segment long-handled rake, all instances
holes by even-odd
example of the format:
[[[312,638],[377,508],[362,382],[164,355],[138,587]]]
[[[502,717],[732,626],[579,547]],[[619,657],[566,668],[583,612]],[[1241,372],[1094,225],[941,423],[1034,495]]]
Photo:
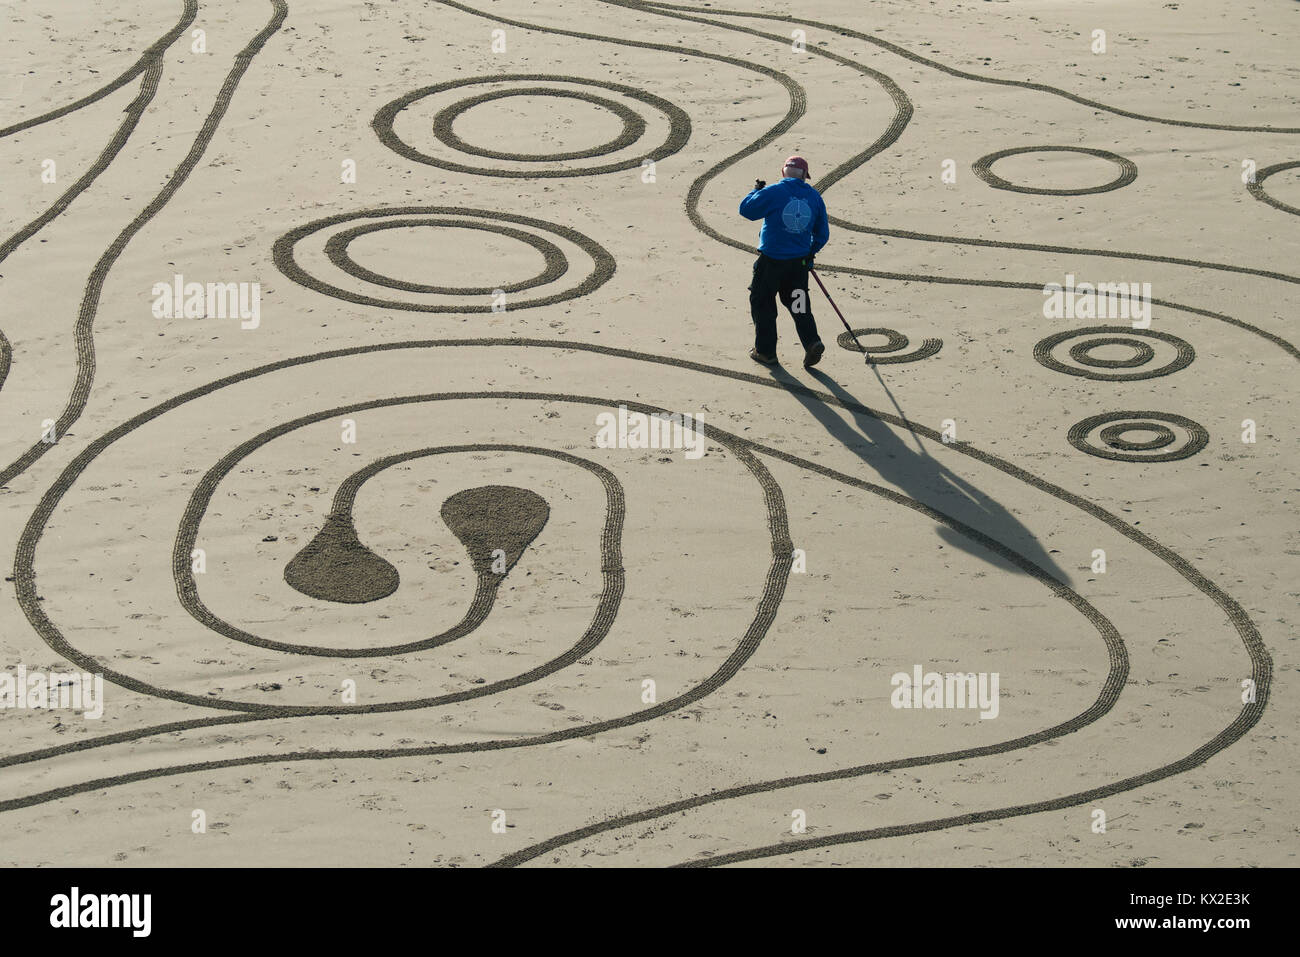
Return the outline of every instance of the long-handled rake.
[[[810,267],[809,272],[814,278],[839,318],[852,339],[864,356],[867,363],[871,365],[871,355],[867,353],[838,307],[834,302],[829,293],[826,287],[814,269]]]
[[[814,278],[859,350],[863,352],[866,364],[871,366],[886,393],[895,407],[901,420],[908,425],[920,450],[923,455],[928,455],[904,414],[883,379],[876,364],[872,362],[872,357],[861,344],[857,337],[829,293],[826,287],[814,269],[810,267],[809,272]]]

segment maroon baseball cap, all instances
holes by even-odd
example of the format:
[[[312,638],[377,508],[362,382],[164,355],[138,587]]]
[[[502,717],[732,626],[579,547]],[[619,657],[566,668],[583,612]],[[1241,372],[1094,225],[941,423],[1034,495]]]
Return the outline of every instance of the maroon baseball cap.
[[[800,169],[805,173],[805,177],[810,177],[809,167],[807,162],[803,157],[796,155],[792,155],[785,160],[783,167],[795,167]]]

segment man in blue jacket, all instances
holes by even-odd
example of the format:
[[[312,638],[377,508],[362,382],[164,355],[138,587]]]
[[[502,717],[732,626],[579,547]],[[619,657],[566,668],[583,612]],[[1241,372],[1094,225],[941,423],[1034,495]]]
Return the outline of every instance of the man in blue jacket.
[[[809,170],[806,159],[792,155],[784,162],[781,181],[768,186],[761,180],[756,180],[755,187],[740,203],[739,212],[749,220],[764,219],[759,241],[759,255],[754,264],[750,293],[751,314],[755,327],[755,345],[749,356],[759,362],[775,366],[777,336],[775,296],[779,298],[791,315],[805,352],[804,365],[809,368],[819,361],[826,350],[818,335],[810,306],[808,271],[815,255],[827,242],[829,235],[826,207],[818,191],[808,184]]]

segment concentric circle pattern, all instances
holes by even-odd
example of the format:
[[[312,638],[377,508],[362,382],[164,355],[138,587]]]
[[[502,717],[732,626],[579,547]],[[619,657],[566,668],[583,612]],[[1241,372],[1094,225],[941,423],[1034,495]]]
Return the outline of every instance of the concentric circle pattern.
[[[899,331],[881,327],[867,327],[843,332],[838,335],[836,341],[841,348],[854,352],[865,352],[873,364],[913,362],[928,358],[938,353],[944,344],[940,338],[925,338],[913,352],[905,352],[910,346],[910,339]],[[886,343],[882,345],[863,344],[860,349],[855,337],[860,341],[863,336],[879,335],[886,337]]]
[[[1034,146],[1001,150],[979,158],[972,165],[972,169],[979,178],[990,186],[998,189],[1031,194],[1064,196],[1093,194],[1119,189],[1130,184],[1136,179],[1138,172],[1136,163],[1114,152],[1094,148],[1063,146]],[[993,164],[1008,157],[1025,154],[1043,152],[1066,152],[1098,157],[1106,160],[1119,167],[1119,173],[1114,179],[1096,186],[1077,188],[1045,188],[1022,185],[1007,180],[992,171]]]
[[[1067,436],[1069,442],[1076,448],[1091,455],[1116,461],[1157,463],[1189,458],[1205,448],[1210,436],[1202,425],[1186,417],[1168,413],[1141,411],[1119,411],[1090,416],[1071,427]],[[1155,438],[1134,440],[1123,437],[1136,432],[1154,433]],[[1155,451],[1177,443],[1177,447],[1164,452]]]
[[[1062,331],[1046,337],[1034,345],[1034,358],[1045,367],[1061,373],[1101,381],[1134,381],[1169,375],[1189,366],[1195,358],[1195,352],[1190,344],[1178,336],[1160,331],[1134,329],[1128,326],[1093,326]],[[1094,355],[1096,351],[1109,347],[1123,347],[1131,350],[1131,354],[1122,358],[1107,358]],[[1158,355],[1152,343],[1159,343],[1166,357],[1159,365],[1149,365]],[[1070,342],[1066,355],[1074,364],[1069,363],[1060,358],[1058,347]],[[1130,368],[1134,371],[1111,371]]]
[[[581,77],[543,74],[510,74],[460,79],[418,88],[382,106],[371,123],[381,142],[409,161],[457,172],[488,176],[522,178],[587,176],[640,168],[645,161],[658,161],[679,151],[691,136],[690,116],[670,101],[633,86]],[[531,153],[467,143],[453,129],[456,120],[472,108],[488,108],[504,99],[517,96],[550,97],[580,100],[608,111],[622,122],[622,130],[614,139],[583,148],[545,153]],[[474,165],[430,153],[397,132],[404,113],[448,92],[476,85],[506,86],[447,104],[436,110],[431,123],[434,138],[454,153],[523,164],[517,167]],[[538,165],[601,157],[640,146],[647,132],[647,119],[627,103],[650,108],[666,129],[662,142],[640,148],[623,159],[597,165],[544,167]],[[540,81],[550,85],[517,87],[510,85]],[[621,100],[591,92],[591,88],[620,96]]]
[[[357,211],[316,220],[294,229],[277,240],[272,251],[275,264],[288,278],[314,291],[355,304],[410,311],[440,313],[484,313],[499,311],[491,301],[465,301],[466,297],[488,297],[498,291],[507,293],[542,287],[564,276],[570,268],[568,254],[555,242],[560,239],[590,259],[589,271],[580,282],[555,292],[521,300],[510,299],[505,305],[510,311],[548,305],[587,295],[608,281],[615,271],[615,260],[602,246],[574,229],[529,217],[495,211],[428,206],[406,206]],[[383,275],[354,261],[349,245],[359,238],[387,230],[425,228],[433,230],[470,229],[494,233],[529,246],[542,254],[546,267],[536,276],[520,278],[503,277],[498,284],[452,287]],[[454,302],[394,298],[377,294],[390,289],[410,293],[457,297]],[[304,264],[304,246],[311,244],[319,247],[308,264]],[[351,288],[342,284],[351,279]]]

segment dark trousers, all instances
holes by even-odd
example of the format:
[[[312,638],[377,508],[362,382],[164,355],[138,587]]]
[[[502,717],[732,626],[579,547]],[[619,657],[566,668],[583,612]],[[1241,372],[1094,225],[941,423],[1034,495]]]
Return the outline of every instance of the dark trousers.
[[[750,293],[751,316],[755,327],[755,348],[759,353],[770,356],[775,354],[777,342],[777,310],[775,300],[777,296],[793,318],[801,342],[805,350],[820,341],[811,309],[811,299],[808,288],[809,272],[802,259],[777,260],[760,253],[754,264]]]

